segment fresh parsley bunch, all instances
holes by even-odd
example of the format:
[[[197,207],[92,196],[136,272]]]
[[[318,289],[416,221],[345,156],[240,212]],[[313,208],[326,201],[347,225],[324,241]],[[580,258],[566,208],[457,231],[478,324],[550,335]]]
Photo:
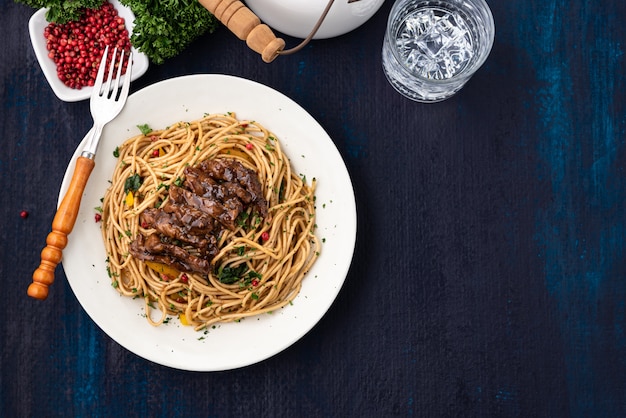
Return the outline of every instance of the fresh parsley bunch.
[[[213,15],[196,0],[120,0],[120,2],[131,9],[135,16],[134,27],[131,42],[134,47],[148,56],[151,61],[157,64],[162,64],[166,59],[174,57],[185,49],[195,39],[207,32],[211,33],[217,29],[219,22]]]
[[[103,4],[103,0],[24,0],[14,0],[18,3],[21,3],[34,8],[47,8],[49,9],[46,15],[46,21],[61,24],[80,19],[84,8],[95,9],[99,8]]]

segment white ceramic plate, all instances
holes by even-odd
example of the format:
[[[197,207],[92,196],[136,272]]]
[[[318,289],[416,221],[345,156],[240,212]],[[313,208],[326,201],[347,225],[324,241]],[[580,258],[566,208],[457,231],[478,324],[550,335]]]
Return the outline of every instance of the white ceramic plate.
[[[36,56],[40,66],[47,80],[56,96],[60,99],[67,102],[72,102],[84,100],[89,98],[93,89],[92,87],[83,87],[81,90],[69,88],[60,81],[57,75],[56,65],[53,60],[48,57],[48,52],[46,48],[46,40],[43,35],[45,27],[50,23],[46,21],[45,16],[47,9],[40,9],[32,15],[29,21],[29,30],[31,42]],[[143,75],[147,70],[149,65],[149,61],[146,55],[132,47],[133,57],[133,64],[131,80],[135,80]],[[116,0],[109,0],[117,10],[119,15],[125,19],[125,25],[131,35],[132,33],[135,18],[131,10],[127,7],[122,5]]]
[[[320,125],[301,107],[289,98],[270,88],[248,80],[225,75],[193,75],[168,80],[147,87],[130,96],[124,109],[116,119],[105,127],[96,158],[96,166],[90,177],[75,227],[70,236],[62,261],[69,283],[79,302],[99,327],[113,339],[132,352],[153,362],[174,368],[197,371],[214,371],[238,368],[264,360],[284,350],[305,335],[325,314],[341,289],[351,264],[356,238],[356,210],[354,194],[347,169],[333,142]],[[323,240],[321,255],[305,278],[301,292],[293,303],[273,313],[245,319],[238,323],[222,324],[205,335],[179,323],[177,319],[159,327],[152,327],[144,317],[143,301],[120,296],[112,286],[106,271],[106,255],[100,232],[100,225],[94,221],[95,209],[100,205],[116,162],[112,151],[127,138],[139,133],[137,125],[146,124],[154,128],[162,128],[178,121],[192,121],[208,113],[221,113],[235,112],[238,118],[255,120],[264,125],[278,137],[296,172],[318,180],[316,193],[318,237]],[[74,154],[63,181],[59,201],[68,187],[75,161],[83,148],[84,140]]]

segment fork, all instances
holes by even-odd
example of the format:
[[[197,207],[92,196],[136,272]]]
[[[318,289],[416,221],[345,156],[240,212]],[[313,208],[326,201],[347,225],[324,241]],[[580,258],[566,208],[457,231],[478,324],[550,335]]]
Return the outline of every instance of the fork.
[[[132,51],[129,55],[126,72],[123,84],[120,90],[120,81],[125,55],[123,50],[119,55],[116,77],[113,81],[114,64],[116,61],[117,49],[114,49],[109,67],[106,83],[104,78],[109,49],[107,45],[100,63],[96,79],[90,99],[90,111],[94,122],[93,126],[86,136],[86,142],[81,154],[77,159],[73,174],[68,188],[57,210],[52,223],[52,230],[46,238],[46,246],[41,253],[41,263],[34,273],[27,292],[29,296],[42,300],[47,298],[50,286],[54,281],[54,274],[56,267],[62,259],[62,250],[66,247],[68,240],[67,236],[71,233],[77,218],[83,193],[90,175],[95,165],[95,155],[104,126],[118,115],[124,106],[128,97],[132,68]]]

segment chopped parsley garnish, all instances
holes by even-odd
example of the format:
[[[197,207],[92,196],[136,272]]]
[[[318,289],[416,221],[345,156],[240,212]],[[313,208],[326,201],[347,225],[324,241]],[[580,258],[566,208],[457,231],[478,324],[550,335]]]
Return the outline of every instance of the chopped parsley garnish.
[[[224,267],[216,273],[219,281],[224,284],[233,284],[239,281],[242,281],[241,286],[247,286],[256,278],[261,279],[262,275],[252,270],[249,270],[247,265],[244,263],[240,264],[240,265],[233,267],[228,266]]]
[[[127,178],[125,181],[124,186],[124,193],[126,194],[130,191],[135,192],[139,189],[143,181],[143,180],[139,174],[135,173]]]
[[[247,221],[249,217],[249,216],[248,212],[240,212],[236,220],[237,225],[242,228],[247,226]]]
[[[218,278],[221,283],[228,284],[232,284],[240,280],[246,271],[247,273],[248,268],[246,264],[240,264],[239,266],[233,267],[227,266],[221,269],[218,273]]]
[[[147,135],[151,133],[153,131],[152,128],[150,128],[148,124],[144,124],[140,125],[137,125],[137,126],[143,135]]]

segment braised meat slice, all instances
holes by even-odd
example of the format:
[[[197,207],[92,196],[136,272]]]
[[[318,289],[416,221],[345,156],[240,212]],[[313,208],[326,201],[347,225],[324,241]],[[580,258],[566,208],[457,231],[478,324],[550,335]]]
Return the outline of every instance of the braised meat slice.
[[[215,199],[207,198],[180,187],[172,185],[170,186],[169,195],[171,200],[180,205],[186,205],[207,215],[217,220],[228,229],[233,230],[236,228],[235,222],[244,207],[240,200],[233,198],[221,202]]]
[[[222,160],[214,159],[212,160],[205,160],[198,165],[198,168],[207,174],[211,178],[225,182],[237,183],[243,187],[252,197],[252,202],[263,218],[267,216],[267,202],[264,198],[261,184],[257,174],[252,170],[247,168],[242,164],[235,160]]]
[[[209,234],[213,228],[208,228],[203,231],[198,229],[192,232],[192,228],[181,221],[180,217],[178,216],[180,211],[167,212],[163,210],[153,208],[145,210],[140,216],[140,222],[143,227],[156,229],[159,233],[174,240],[178,240],[194,246],[200,251],[204,253],[210,251],[212,247],[216,247],[216,238]]]
[[[207,173],[197,168],[189,167],[184,169],[185,177],[185,184],[191,191],[204,197],[215,199],[221,201],[234,198],[237,198],[245,204],[250,204],[253,200],[253,195],[238,183],[228,181],[219,183]]]
[[[187,205],[174,203],[174,201],[170,198],[160,209],[165,212],[174,216],[178,223],[185,226],[186,230],[191,234],[209,234],[222,229],[219,223],[216,219],[201,211]]]
[[[185,179],[182,186],[170,184],[167,202],[159,208],[146,209],[140,215],[140,222],[144,228],[152,228],[157,232],[147,236],[139,234],[131,244],[130,252],[134,257],[146,261],[153,261],[169,265],[183,272],[209,273],[211,261],[219,251],[218,246],[219,237],[225,229],[236,230],[239,215],[250,208],[262,217],[266,217],[268,213],[268,203],[263,197],[261,184],[256,173],[235,160],[206,160],[194,167],[185,168],[184,173]]]
[[[152,234],[147,237],[139,234],[136,239],[132,242],[129,250],[132,255],[140,260],[157,262],[171,266],[180,271],[207,274],[210,270],[210,262],[208,259],[199,257],[191,254],[182,247],[172,244],[162,242],[159,234]]]

